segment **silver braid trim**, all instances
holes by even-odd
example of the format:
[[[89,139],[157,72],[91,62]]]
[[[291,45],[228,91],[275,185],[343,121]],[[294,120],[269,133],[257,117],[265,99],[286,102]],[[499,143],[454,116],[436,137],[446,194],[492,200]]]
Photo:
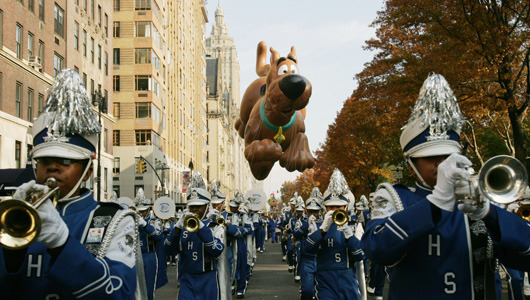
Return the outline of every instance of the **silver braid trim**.
[[[391,196],[394,203],[397,211],[401,211],[404,210],[404,207],[402,202],[397,192],[394,187],[390,183],[386,182],[382,182],[384,183],[379,184],[377,188],[377,190],[382,189],[382,188],[387,190]]]
[[[138,238],[139,234],[138,227],[139,225],[138,220],[138,216],[135,212],[130,209],[125,209],[119,211],[115,214],[107,228],[107,234],[105,234],[104,238],[101,244],[101,246],[98,252],[97,257],[101,257],[101,258],[105,257],[111,242],[112,238],[113,238],[118,225],[124,218],[128,216],[132,216],[135,222],[134,246],[134,250],[135,258],[137,255],[137,249],[136,244],[138,244]]]

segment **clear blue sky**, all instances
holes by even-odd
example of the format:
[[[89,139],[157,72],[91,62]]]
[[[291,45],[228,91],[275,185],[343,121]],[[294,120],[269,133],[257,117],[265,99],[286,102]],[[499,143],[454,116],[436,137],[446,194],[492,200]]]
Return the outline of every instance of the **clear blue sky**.
[[[234,38],[241,70],[241,96],[249,84],[258,77],[255,72],[256,48],[258,43],[263,40],[268,46],[276,49],[282,56],[288,54],[291,46],[296,46],[300,73],[313,84],[313,92],[307,107],[306,128],[310,149],[314,152],[325,142],[328,126],[333,123],[338,112],[357,85],[353,77],[363,69],[363,65],[371,60],[374,53],[363,50],[364,42],[375,35],[375,29],[368,26],[375,20],[378,11],[382,9],[384,0],[267,0],[207,0],[209,22],[206,26],[208,37],[215,19],[215,11],[220,1],[229,35]],[[267,195],[278,190],[283,182],[295,179],[301,173],[297,172],[291,173],[280,167],[277,163],[269,176],[264,182],[264,188]]]

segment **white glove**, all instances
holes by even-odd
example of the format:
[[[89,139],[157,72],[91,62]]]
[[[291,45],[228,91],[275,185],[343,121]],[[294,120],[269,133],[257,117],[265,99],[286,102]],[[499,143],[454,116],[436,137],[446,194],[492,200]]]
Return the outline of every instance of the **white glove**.
[[[490,210],[490,203],[488,199],[486,197],[482,196],[484,201],[483,200],[483,205],[482,207],[478,207],[468,202],[466,202],[458,204],[458,209],[469,216],[470,219],[475,220],[480,220],[487,216]]]
[[[299,229],[302,225],[302,224],[301,220],[297,220],[295,224],[295,229]]]
[[[352,237],[353,235],[353,231],[351,227],[346,223],[347,224],[342,225],[338,230],[342,231],[344,234],[346,239],[348,239]]]
[[[187,216],[193,216],[194,214],[190,212],[184,212],[182,216],[178,221],[175,226],[176,228],[183,229],[184,225],[184,220],[185,220]]]
[[[309,223],[317,221],[316,220],[316,216],[315,215],[311,215],[310,217],[309,215],[308,222]]]
[[[244,206],[242,206],[239,208],[239,212],[243,214],[248,214],[249,210],[248,211],[248,207]]]
[[[139,220],[139,224],[141,227],[145,227],[147,224],[147,223],[143,217],[140,217]]]
[[[212,209],[214,208],[210,209],[206,216],[207,218],[208,219],[212,219],[210,218],[217,217],[219,213],[220,212],[216,209]]]
[[[313,215],[308,218],[309,227],[308,225],[308,229],[309,235],[318,229],[316,223],[316,217]]]
[[[438,165],[437,177],[437,181],[432,194],[428,195],[427,198],[431,203],[443,210],[449,211],[453,211],[455,200],[455,182],[460,179],[468,179],[471,173],[463,167],[466,166],[471,166],[471,161],[466,157],[456,153],[453,153],[444,161]]]
[[[26,199],[29,194],[34,192],[39,193],[39,192],[46,193],[49,191],[49,187],[45,185],[38,184],[37,185],[35,180],[32,180],[19,186],[16,190],[13,196],[14,199],[22,200],[26,200]]]
[[[41,231],[38,237],[37,236],[37,241],[43,242],[46,246],[46,247],[50,249],[59,247],[65,244],[69,234],[69,230],[67,226],[61,217],[59,213],[50,200],[48,198],[37,210],[42,222],[42,226]]]
[[[333,224],[333,220],[332,216],[334,212],[332,209],[331,211],[329,211],[325,214],[323,222],[320,228],[323,232],[327,232],[332,224]]]

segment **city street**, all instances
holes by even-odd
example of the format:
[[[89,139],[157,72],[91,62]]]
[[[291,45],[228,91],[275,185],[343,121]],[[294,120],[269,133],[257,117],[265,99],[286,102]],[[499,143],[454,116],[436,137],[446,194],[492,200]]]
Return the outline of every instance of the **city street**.
[[[292,273],[288,273],[286,263],[281,261],[281,257],[280,244],[271,244],[270,240],[265,242],[266,248],[264,253],[258,253],[258,258],[249,285],[245,298],[246,299],[260,300],[265,299],[292,300],[299,299],[299,284],[295,283],[294,278]],[[168,273],[169,283],[156,291],[156,300],[176,300],[178,291],[176,276],[176,267],[171,265],[168,268]],[[503,287],[502,300],[508,299],[506,291],[506,283],[503,279]],[[388,281],[384,290],[384,299],[387,299],[388,285]],[[368,296],[367,300],[374,300],[376,297]]]

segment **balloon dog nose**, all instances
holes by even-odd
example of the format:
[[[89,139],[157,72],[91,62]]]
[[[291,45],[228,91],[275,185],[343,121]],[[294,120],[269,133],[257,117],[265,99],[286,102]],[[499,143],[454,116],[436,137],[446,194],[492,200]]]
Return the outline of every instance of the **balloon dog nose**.
[[[287,96],[290,100],[295,100],[302,95],[306,87],[306,83],[303,77],[299,75],[290,75],[283,78],[279,83],[279,87],[283,94]]]

